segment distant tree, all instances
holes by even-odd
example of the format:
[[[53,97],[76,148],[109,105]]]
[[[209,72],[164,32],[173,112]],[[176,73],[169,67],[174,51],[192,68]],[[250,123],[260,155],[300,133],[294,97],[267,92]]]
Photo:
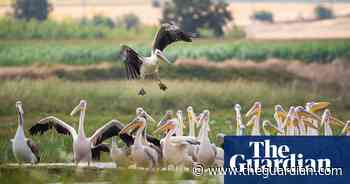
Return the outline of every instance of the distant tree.
[[[127,14],[122,17],[120,21],[122,25],[123,26],[127,29],[138,28],[140,24],[140,21],[138,16],[134,14],[130,13],[132,14]]]
[[[111,28],[114,28],[115,27],[115,23],[114,22],[111,18],[101,15],[95,15],[92,20],[93,25],[98,26],[103,26]]]
[[[334,18],[334,15],[332,10],[328,8],[321,5],[320,5],[316,7],[315,8],[315,14],[317,18],[318,19],[322,20],[323,19],[329,19]]]
[[[20,19],[30,20],[31,19],[37,19],[38,21],[42,21],[47,19],[49,14],[52,9],[52,5],[47,1],[49,0],[15,0],[12,4],[12,6],[14,10],[14,14],[15,18]]]
[[[274,20],[272,12],[263,10],[264,11],[258,11],[254,13],[252,18],[256,20],[268,22],[273,22]]]
[[[232,20],[231,11],[230,13],[227,9],[228,4],[224,1],[202,0],[172,0],[166,2],[164,6],[163,13],[162,23],[167,22],[174,22],[186,31],[193,32],[197,32],[200,28],[204,28],[212,30],[215,36],[222,36],[224,33],[223,28],[227,22]]]

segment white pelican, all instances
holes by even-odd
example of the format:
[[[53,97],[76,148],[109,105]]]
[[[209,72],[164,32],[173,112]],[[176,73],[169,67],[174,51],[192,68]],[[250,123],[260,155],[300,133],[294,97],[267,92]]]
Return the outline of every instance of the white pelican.
[[[197,121],[197,118],[195,114],[192,106],[188,106],[190,107],[187,107],[188,125],[189,123],[189,136],[194,137],[196,137],[195,132],[195,124],[197,123],[196,119]]]
[[[269,121],[268,120],[264,120],[263,123],[263,125],[262,130],[263,128],[264,135],[269,136],[273,135],[273,132],[277,132],[277,134],[280,133],[278,134],[283,134],[283,130],[280,129],[274,125]]]
[[[295,111],[295,107],[293,106],[291,106],[288,112],[284,122],[284,129],[286,132],[286,136],[294,136],[299,135],[299,131],[297,127],[296,115]]]
[[[183,114],[181,110],[178,110],[176,114],[178,121],[176,129],[176,135],[178,136],[182,136],[184,135],[183,132],[184,127]]]
[[[207,110],[203,111],[203,112],[199,121],[200,121],[202,125],[201,126],[202,131],[201,131],[203,135],[198,135],[199,137],[200,144],[195,151],[196,161],[197,162],[201,164],[205,167],[209,167],[213,165],[215,162],[217,154],[217,151],[216,146],[211,144],[208,134],[209,128],[209,111]]]
[[[27,139],[25,136],[24,131],[24,112],[22,106],[22,102],[18,101],[16,103],[16,108],[18,115],[18,122],[19,122],[17,130],[14,138],[12,140],[11,138],[12,146],[12,150],[14,155],[16,159],[20,164],[23,162],[28,162],[34,164],[39,162],[40,160],[39,151],[38,147],[31,139]]]
[[[328,102],[307,102],[305,106],[306,111],[312,113],[316,113],[326,108],[331,104]],[[307,135],[315,136],[319,135],[319,121],[318,121],[314,119],[307,119],[311,121],[314,127],[317,127],[317,129],[316,129],[309,127],[307,129]]]
[[[238,136],[242,136],[244,133],[245,126],[242,121],[241,110],[241,106],[238,104],[237,103],[234,107],[235,112],[236,116],[236,135]]]
[[[73,145],[74,161],[76,166],[81,162],[87,162],[89,166],[92,159],[98,159],[100,151],[109,152],[109,148],[105,145],[100,143],[104,140],[113,136],[114,135],[118,135],[120,130],[123,126],[120,122],[116,120],[112,120],[99,129],[90,137],[86,137],[84,129],[84,122],[85,114],[87,103],[85,100],[81,100],[79,104],[75,107],[71,113],[72,116],[80,110],[80,115],[78,132],[72,127],[66,123],[59,119],[53,116],[50,116],[41,120],[36,124],[30,128],[30,134],[33,135],[38,134],[42,134],[50,129],[54,128],[58,133],[72,136],[73,141]],[[133,138],[128,135],[121,135],[120,138],[129,145],[133,142]]]
[[[341,132],[341,136],[342,135],[350,136],[350,121],[347,121]]]
[[[131,149],[131,153],[130,155],[133,160],[136,164],[136,165],[140,167],[152,169],[156,168],[160,160],[161,156],[156,148],[146,141],[145,140],[143,131],[144,131],[146,127],[147,117],[145,114],[146,113],[142,113],[139,115],[119,132],[120,134],[124,134],[128,132],[129,130],[137,128],[134,144],[129,148]]]
[[[122,46],[121,54],[123,58],[126,67],[126,71],[128,79],[145,79],[145,77],[150,75],[154,75],[159,82],[159,88],[164,91],[168,88],[161,82],[159,74],[159,61],[166,62],[170,64],[170,61],[166,57],[163,52],[166,47],[172,43],[178,41],[192,42],[192,40],[195,36],[194,34],[185,32],[181,30],[178,26],[171,24],[162,24],[154,40],[152,51],[150,57],[145,57],[141,56],[135,51],[131,48],[125,45]],[[142,88],[139,93],[139,95],[143,95],[147,92]]]
[[[323,126],[324,128],[324,135],[327,136],[332,136],[333,134],[332,128],[331,128],[330,124],[330,120],[331,114],[329,110],[330,109],[326,109],[323,114],[322,116],[321,127]]]
[[[167,166],[170,165],[174,165],[175,167],[179,166],[181,167],[185,166],[189,167],[192,166],[193,161],[192,156],[189,151],[192,145],[199,144],[199,142],[194,138],[189,136],[185,136],[177,135],[176,134],[178,128],[179,120],[174,118],[174,119],[169,120],[164,123],[155,130],[154,133],[161,131],[167,132],[165,137],[161,140],[163,160]]]
[[[260,136],[261,134],[260,126],[261,110],[262,112],[261,102],[255,102],[253,106],[251,108],[246,114],[245,116],[247,117],[251,117],[251,118],[247,124],[245,125],[248,126],[252,125],[252,130],[251,135],[254,136]]]
[[[131,165],[132,163],[132,161],[130,157],[130,148],[119,148],[116,142],[116,139],[114,135],[112,138],[112,142],[110,150],[110,156],[112,160],[113,161],[115,162],[117,167],[121,166],[123,167],[127,167]]]
[[[287,114],[281,105],[276,105],[275,108],[274,118],[277,124],[277,128],[280,130],[282,130],[282,132],[278,132],[277,135],[281,135],[279,136],[285,135],[285,132],[283,124]]]

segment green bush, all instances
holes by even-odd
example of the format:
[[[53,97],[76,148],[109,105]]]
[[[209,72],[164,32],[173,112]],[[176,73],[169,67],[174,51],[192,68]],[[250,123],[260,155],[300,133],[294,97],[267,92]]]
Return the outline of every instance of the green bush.
[[[321,5],[320,5],[316,7],[314,11],[315,11],[315,14],[317,18],[321,20],[325,19],[329,19],[334,18],[334,15],[332,10],[328,8]]]
[[[274,20],[272,12],[263,10],[264,11],[258,11],[253,14],[253,19],[266,22],[273,22]]]
[[[122,26],[115,27],[115,23],[109,18],[97,16],[90,20],[86,19],[79,21],[71,19],[66,19],[59,22],[51,20],[39,21],[32,19],[29,21],[19,20],[8,17],[0,17],[0,39],[85,39],[116,38],[128,39],[137,37],[139,39],[143,39],[153,37],[156,31],[155,27],[144,27],[142,33],[137,30],[128,30]]]
[[[128,30],[132,29],[136,29],[139,28],[140,24],[140,21],[138,16],[134,14],[130,13],[132,14],[127,14],[122,17],[119,21],[122,26]]]

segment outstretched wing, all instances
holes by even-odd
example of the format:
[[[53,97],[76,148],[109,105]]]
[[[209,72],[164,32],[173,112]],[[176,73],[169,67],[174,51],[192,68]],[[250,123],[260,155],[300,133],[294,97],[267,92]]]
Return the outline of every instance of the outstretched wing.
[[[162,51],[169,45],[174,42],[179,41],[192,42],[192,38],[196,36],[195,35],[191,33],[188,33],[182,30],[177,26],[173,24],[169,24],[165,23],[167,24],[162,24],[161,28],[159,30],[156,35],[153,45],[153,50],[155,50],[157,49]]]
[[[97,130],[95,132],[90,138],[90,142],[91,141],[93,145],[98,145],[104,141],[105,140],[114,136],[119,136],[122,140],[123,142],[127,144],[127,146],[131,146],[133,144],[134,140],[134,139],[131,135],[127,134],[119,134],[119,133],[124,127],[124,125],[120,122],[117,120],[111,120],[103,126]]]
[[[96,160],[100,160],[101,151],[102,152],[104,152],[109,153],[110,151],[110,149],[108,145],[104,144],[100,144],[96,146],[91,149],[92,157],[92,159],[96,161]]]
[[[26,139],[26,142],[28,146],[31,150],[33,154],[34,154],[37,159],[37,162],[41,161],[40,160],[39,148],[37,144],[36,144],[30,139]]]
[[[33,126],[29,129],[30,134],[32,135],[41,134],[41,135],[50,129],[55,128],[55,129],[58,133],[66,135],[71,135],[73,138],[78,136],[77,135],[77,134],[73,127],[72,127],[66,123],[59,119],[53,116],[49,116],[39,121]]]
[[[141,66],[143,62],[141,58],[136,51],[135,51],[131,48],[125,45],[122,45],[121,50],[121,55],[124,62],[126,71],[127,77],[129,80],[134,79],[139,79],[140,77],[140,72]]]

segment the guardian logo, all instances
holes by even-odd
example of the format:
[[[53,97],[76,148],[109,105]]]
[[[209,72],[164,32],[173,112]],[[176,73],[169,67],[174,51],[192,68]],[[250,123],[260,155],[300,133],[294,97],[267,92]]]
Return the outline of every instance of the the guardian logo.
[[[350,180],[350,137],[338,136],[226,136],[224,141],[224,166],[223,171],[219,170],[224,176],[225,184],[235,183],[284,184],[311,184],[315,183],[320,184],[348,184]]]
[[[267,139],[263,141],[250,141],[247,146],[252,150],[253,155],[236,154],[231,157],[229,164],[232,169],[237,169],[242,171],[248,168],[253,168],[251,169],[260,168],[311,168],[317,170],[324,168],[331,168],[332,166],[331,160],[328,158],[320,158],[316,159],[310,158],[305,158],[303,153],[293,153],[293,152],[288,145],[277,145],[271,144],[271,140]]]

